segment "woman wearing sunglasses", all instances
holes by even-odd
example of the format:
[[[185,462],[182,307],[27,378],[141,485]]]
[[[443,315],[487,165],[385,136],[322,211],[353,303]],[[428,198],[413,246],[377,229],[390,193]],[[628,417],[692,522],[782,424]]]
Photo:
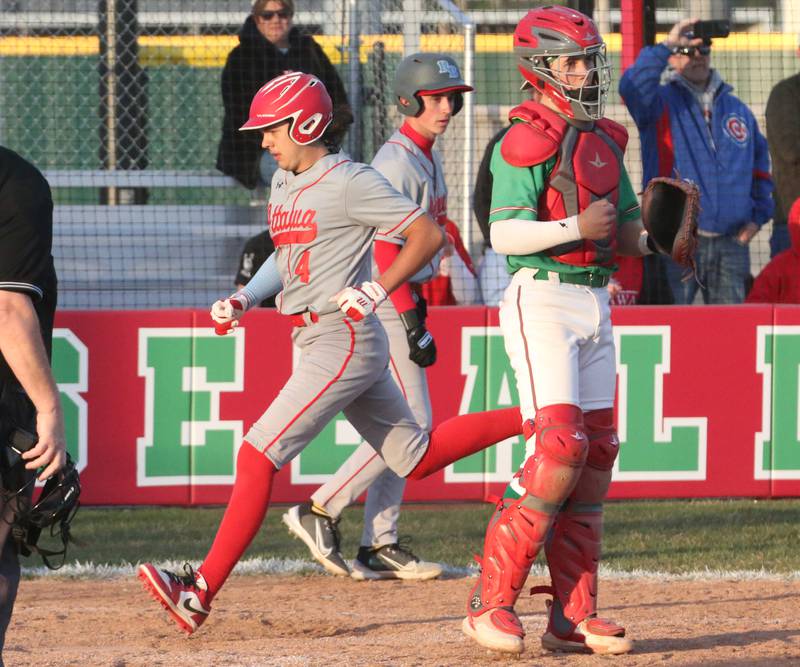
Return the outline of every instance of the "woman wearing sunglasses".
[[[323,82],[332,99],[335,117],[324,138],[334,147],[339,147],[353,118],[342,81],[327,56],[313,38],[292,25],[295,7],[293,0],[255,0],[251,13],[246,19],[239,33],[239,44],[230,53],[223,71],[221,84],[224,109],[222,134],[218,150],[217,169],[234,178],[250,190],[261,184],[269,185],[275,166],[274,161],[261,147],[257,133],[239,132],[239,128],[247,121],[251,99],[264,83],[287,71],[301,71],[315,75]]]

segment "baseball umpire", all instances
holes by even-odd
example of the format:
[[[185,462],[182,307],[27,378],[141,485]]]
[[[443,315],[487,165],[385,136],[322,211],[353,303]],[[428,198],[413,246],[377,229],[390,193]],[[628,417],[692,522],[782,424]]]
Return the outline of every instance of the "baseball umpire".
[[[24,501],[15,495],[23,484],[28,494],[34,488],[31,479],[39,468],[39,480],[45,480],[59,471],[66,462],[63,416],[57,388],[50,369],[49,359],[56,300],[57,279],[51,254],[53,204],[48,183],[35,167],[13,151],[0,146],[0,470],[2,474],[0,501],[0,550],[0,656],[16,595],[20,576],[17,544],[10,536],[16,513],[16,503]]]
[[[282,516],[290,531],[304,541],[313,555],[330,573],[347,575],[349,568],[339,550],[337,523],[342,511],[367,490],[362,538],[351,575],[356,579],[432,579],[442,574],[441,564],[420,560],[407,546],[399,543],[397,525],[406,481],[392,471],[369,444],[362,443],[326,484],[313,493],[310,502],[292,508]],[[463,94],[472,90],[463,80],[457,64],[448,55],[437,53],[415,53],[404,58],[397,68],[393,87],[396,106],[405,119],[401,126],[376,153],[372,164],[395,189],[419,205],[441,225],[447,218],[447,190],[441,158],[434,146],[435,139],[445,132],[452,117],[463,107]],[[422,286],[437,274],[442,254],[440,250],[420,271],[391,294],[376,312],[389,337],[390,368],[407,401],[418,424],[427,432],[432,427],[432,414],[426,371],[436,360],[435,342],[426,328],[426,304],[421,295]],[[373,245],[373,276],[381,276],[391,265],[405,243],[403,235],[379,232]]]

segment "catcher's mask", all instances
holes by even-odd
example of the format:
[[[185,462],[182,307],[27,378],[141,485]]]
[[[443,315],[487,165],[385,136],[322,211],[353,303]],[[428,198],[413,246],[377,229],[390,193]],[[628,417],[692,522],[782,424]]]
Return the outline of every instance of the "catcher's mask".
[[[546,6],[530,10],[517,26],[514,33],[514,52],[518,57],[518,68],[525,80],[523,88],[533,87],[551,99],[561,113],[568,117],[586,121],[603,118],[606,98],[610,87],[610,67],[607,62],[605,45],[593,21],[586,15],[563,6]],[[561,56],[568,58],[583,59],[586,64],[586,72],[581,80],[568,85],[563,81],[566,73],[555,69]]]
[[[16,489],[2,491],[4,505],[13,503],[14,514],[11,523],[11,536],[16,543],[19,553],[27,557],[34,552],[41,556],[45,565],[51,569],[58,569],[63,565],[70,537],[70,525],[79,507],[79,500],[81,489],[79,474],[68,453],[63,469],[48,479],[35,503],[30,500],[29,495],[30,488],[34,483],[35,477],[31,478]],[[42,532],[49,528],[49,537],[61,544],[61,548],[49,549],[38,545]],[[14,466],[24,470],[24,462],[20,461]],[[60,561],[55,564],[50,560],[60,556]],[[22,472],[17,474],[21,478]]]

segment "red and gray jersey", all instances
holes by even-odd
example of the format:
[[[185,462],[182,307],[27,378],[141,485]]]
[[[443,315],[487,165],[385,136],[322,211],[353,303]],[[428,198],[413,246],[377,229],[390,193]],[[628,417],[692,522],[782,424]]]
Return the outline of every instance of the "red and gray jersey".
[[[324,156],[307,170],[298,174],[279,169],[273,177],[267,215],[270,233],[276,249],[276,259],[284,289],[277,298],[277,307],[282,314],[300,313],[307,310],[321,314],[335,311],[339,307],[328,300],[343,289],[371,279],[371,247],[377,231],[391,236],[398,235],[423,213],[423,209],[396,191],[382,175],[368,165],[355,162],[342,152]]]
[[[377,152],[371,164],[400,192],[423,208],[435,220],[444,219],[447,215],[447,191],[440,154],[434,148],[431,152],[432,160],[406,135],[398,129]],[[430,262],[411,278],[410,282],[425,282],[437,273],[441,255],[441,250]],[[400,245],[404,244],[404,238],[397,232],[382,231],[377,234],[377,240],[392,242]]]

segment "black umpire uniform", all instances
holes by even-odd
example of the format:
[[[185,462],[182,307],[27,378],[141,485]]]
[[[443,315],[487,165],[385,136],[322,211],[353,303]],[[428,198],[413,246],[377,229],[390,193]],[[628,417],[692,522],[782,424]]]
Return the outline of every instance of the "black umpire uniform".
[[[52,331],[57,298],[57,280],[51,253],[53,203],[49,185],[39,170],[13,151],[0,147],[0,289],[24,293],[33,301],[48,358],[51,353]],[[36,411],[0,352],[0,468],[3,490],[18,490],[18,480],[10,481],[9,466],[13,452],[8,446],[11,430],[20,427],[32,433],[36,433]],[[16,545],[9,535],[0,545],[2,556],[0,560],[0,651],[1,653],[19,582],[20,569]],[[5,529],[8,525],[0,525],[0,535]]]

